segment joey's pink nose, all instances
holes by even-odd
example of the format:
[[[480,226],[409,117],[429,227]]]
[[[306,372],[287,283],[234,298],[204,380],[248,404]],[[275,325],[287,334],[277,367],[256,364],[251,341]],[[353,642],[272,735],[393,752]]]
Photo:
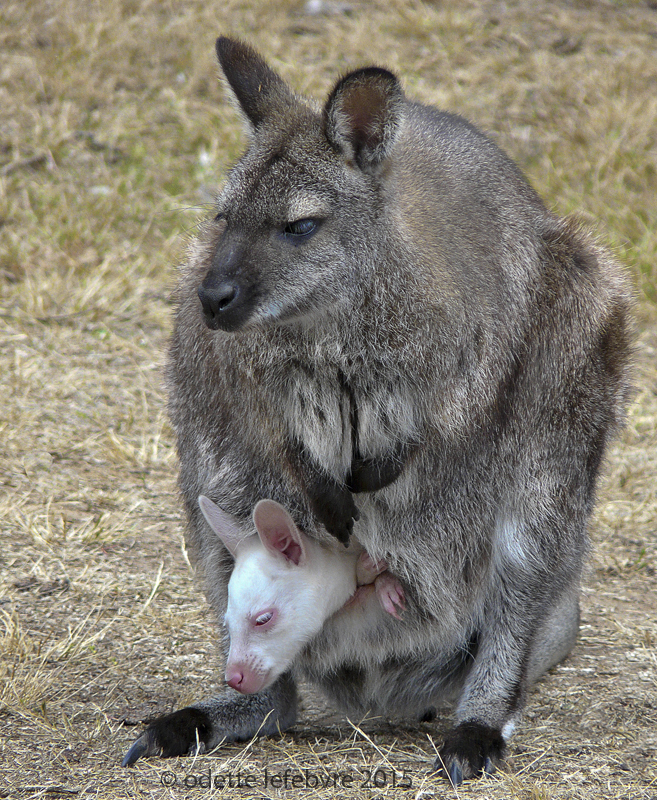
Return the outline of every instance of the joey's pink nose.
[[[267,674],[262,674],[253,670],[248,664],[240,663],[234,664],[227,664],[225,678],[227,684],[238,691],[244,694],[250,694],[255,693],[263,689],[267,680]]]
[[[244,682],[244,673],[240,669],[234,668],[232,669],[227,669],[225,678],[228,685],[235,689],[239,691],[243,691],[242,687]]]

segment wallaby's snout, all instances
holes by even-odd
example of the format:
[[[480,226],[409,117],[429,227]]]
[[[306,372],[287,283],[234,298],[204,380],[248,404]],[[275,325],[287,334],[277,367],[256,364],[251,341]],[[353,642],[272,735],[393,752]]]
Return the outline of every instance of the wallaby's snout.
[[[240,267],[243,255],[241,248],[233,244],[228,247],[220,247],[216,254],[211,267],[197,290],[206,324],[212,330],[234,331],[243,326],[254,310],[257,292],[253,283],[248,280]]]
[[[239,663],[234,665],[227,665],[225,677],[227,685],[243,694],[254,694],[261,690],[266,682],[268,677],[267,673],[261,674],[251,668],[246,664]]]
[[[222,329],[226,331],[234,330],[241,324],[243,317],[242,301],[246,292],[235,278],[227,278],[210,271],[198,289],[198,294],[207,326],[213,330]]]

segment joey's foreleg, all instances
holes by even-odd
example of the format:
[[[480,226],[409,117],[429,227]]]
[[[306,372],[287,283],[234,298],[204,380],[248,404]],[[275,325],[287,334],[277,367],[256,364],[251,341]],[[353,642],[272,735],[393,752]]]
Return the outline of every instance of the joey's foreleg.
[[[386,571],[377,577],[374,582],[375,590],[383,608],[388,613],[397,619],[401,619],[401,616],[405,610],[405,594],[400,582],[391,573]]]
[[[268,689],[254,695],[244,695],[228,690],[225,694],[179,710],[155,719],[135,741],[122,761],[122,766],[131,766],[141,757],[153,756],[170,757],[209,751],[223,741],[227,742],[248,740],[257,735],[273,735],[292,726],[296,720],[297,706],[297,694],[295,682],[289,674],[284,674]]]
[[[405,594],[400,581],[387,571],[387,563],[383,560],[375,561],[367,552],[363,552],[358,559],[356,567],[357,585],[365,585],[373,583],[378,598],[385,611],[399,620],[405,608]]]

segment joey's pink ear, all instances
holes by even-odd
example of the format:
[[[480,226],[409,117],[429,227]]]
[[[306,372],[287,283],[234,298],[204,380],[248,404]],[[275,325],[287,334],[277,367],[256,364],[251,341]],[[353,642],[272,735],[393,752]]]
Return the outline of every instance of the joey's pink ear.
[[[254,509],[253,518],[255,526],[262,542],[269,551],[283,556],[288,560],[298,566],[305,564],[307,557],[305,538],[286,509],[273,500],[266,499],[258,502]]]
[[[199,496],[198,501],[199,505],[204,517],[212,529],[219,537],[231,554],[235,557],[238,545],[243,541],[244,537],[243,533],[240,529],[234,517],[221,509],[215,503],[205,496]]]

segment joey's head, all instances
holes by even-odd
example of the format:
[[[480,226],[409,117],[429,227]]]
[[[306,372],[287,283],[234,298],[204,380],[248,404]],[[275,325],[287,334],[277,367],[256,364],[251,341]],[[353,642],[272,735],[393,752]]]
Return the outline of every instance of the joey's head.
[[[218,202],[216,247],[198,291],[202,312],[209,328],[235,332],[245,327],[310,320],[344,306],[353,307],[369,272],[377,265],[377,248],[382,250],[382,203],[381,176],[392,156],[403,120],[404,97],[396,77],[383,69],[369,68],[349,74],[336,85],[321,111],[297,96],[254,50],[240,42],[221,37],[217,42],[217,54],[227,83],[247,124],[250,135],[250,147],[230,172]]]
[[[199,497],[199,504],[207,521],[235,558],[235,566],[228,585],[228,600],[225,621],[230,639],[230,648],[226,666],[226,680],[229,685],[246,695],[266,688],[289,667],[308,641],[319,632],[325,621],[347,601],[356,589],[355,556],[344,551],[328,550],[301,532],[285,508],[271,500],[262,500],[255,506],[253,518],[257,533],[244,538],[233,519],[205,497]]]

